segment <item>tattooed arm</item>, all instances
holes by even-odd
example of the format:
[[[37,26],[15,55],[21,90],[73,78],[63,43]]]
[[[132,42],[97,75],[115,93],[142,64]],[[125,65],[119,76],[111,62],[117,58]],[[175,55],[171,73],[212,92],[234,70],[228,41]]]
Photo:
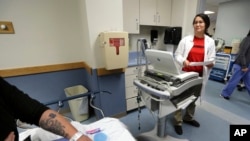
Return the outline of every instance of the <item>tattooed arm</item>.
[[[73,136],[78,132],[76,128],[74,128],[70,122],[61,115],[54,111],[49,109],[50,110],[46,110],[42,115],[39,122],[40,127],[46,130],[69,139]],[[82,135],[77,141],[92,141],[91,139],[86,136]]]

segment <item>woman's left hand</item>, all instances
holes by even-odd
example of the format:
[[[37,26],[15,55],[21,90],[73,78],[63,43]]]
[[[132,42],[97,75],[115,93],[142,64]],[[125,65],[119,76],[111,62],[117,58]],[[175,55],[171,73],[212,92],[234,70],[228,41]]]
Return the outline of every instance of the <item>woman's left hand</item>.
[[[212,63],[205,66],[209,69],[213,67],[215,65]]]

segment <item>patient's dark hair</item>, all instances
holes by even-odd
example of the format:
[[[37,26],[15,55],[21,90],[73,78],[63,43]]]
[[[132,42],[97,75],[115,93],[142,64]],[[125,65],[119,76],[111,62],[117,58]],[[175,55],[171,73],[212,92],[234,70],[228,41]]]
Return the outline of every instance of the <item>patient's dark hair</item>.
[[[250,29],[247,35],[248,36],[250,36]]]
[[[210,25],[210,18],[208,17],[209,16],[203,13],[200,13],[196,15],[193,20],[193,26],[195,23],[195,19],[198,17],[202,18],[205,24],[205,34],[209,36],[211,35],[208,33],[208,29]]]

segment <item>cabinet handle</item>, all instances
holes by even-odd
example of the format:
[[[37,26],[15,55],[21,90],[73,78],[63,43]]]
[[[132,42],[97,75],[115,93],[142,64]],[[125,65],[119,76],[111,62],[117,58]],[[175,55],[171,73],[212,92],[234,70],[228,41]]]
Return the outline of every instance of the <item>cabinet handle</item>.
[[[157,22],[156,18],[157,20],[157,18],[156,14],[155,16],[154,14],[154,22]]]
[[[136,30],[139,30],[139,21],[140,20],[136,19]]]
[[[158,15],[158,23],[160,23],[160,15]]]

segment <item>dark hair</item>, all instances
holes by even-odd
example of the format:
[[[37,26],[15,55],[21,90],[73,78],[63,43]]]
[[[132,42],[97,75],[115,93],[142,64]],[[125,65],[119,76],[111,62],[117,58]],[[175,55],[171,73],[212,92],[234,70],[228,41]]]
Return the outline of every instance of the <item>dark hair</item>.
[[[250,36],[250,29],[247,35],[248,36]]]
[[[200,13],[196,15],[193,20],[193,26],[195,22],[196,17],[197,18],[198,17],[202,18],[205,24],[205,34],[210,36],[209,32],[208,34],[208,29],[210,25],[210,20],[208,16],[209,15],[207,15],[203,13]]]

